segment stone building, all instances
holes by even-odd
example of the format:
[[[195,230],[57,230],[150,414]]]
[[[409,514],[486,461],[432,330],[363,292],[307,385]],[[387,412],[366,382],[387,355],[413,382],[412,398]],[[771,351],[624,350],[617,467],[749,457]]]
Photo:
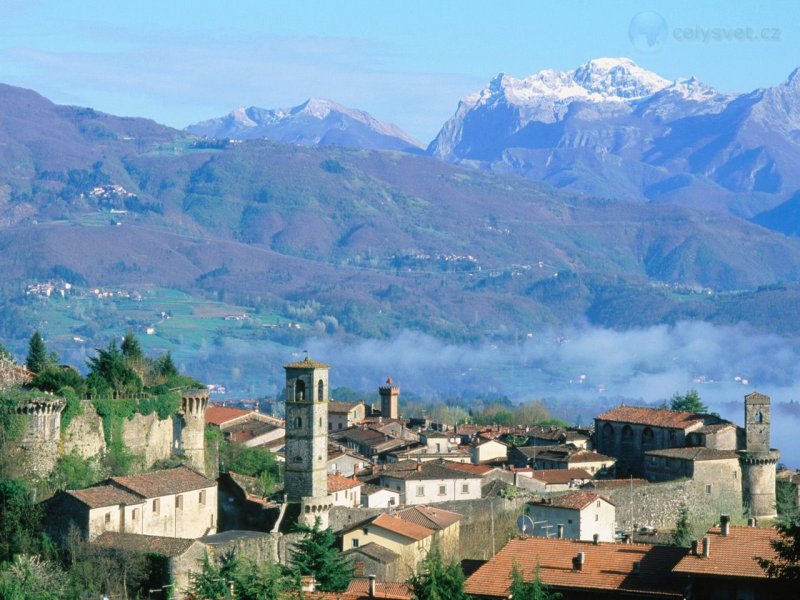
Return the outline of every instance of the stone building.
[[[399,417],[399,401],[400,387],[393,384],[391,377],[389,377],[384,385],[379,387],[379,393],[381,400],[381,415],[383,418],[396,419]]]
[[[745,449],[739,453],[742,473],[742,485],[743,499],[752,517],[773,517],[777,516],[775,488],[776,465],[780,455],[778,451],[770,448],[770,435],[771,413],[770,398],[765,395],[755,392],[745,396],[745,424],[746,440]]]
[[[194,467],[202,472],[206,470],[205,457],[205,412],[208,406],[210,391],[206,388],[186,390],[182,393],[181,404],[182,409],[181,413],[182,425],[176,443],[183,455],[189,459]]]
[[[623,477],[628,476],[641,477],[644,473],[645,453],[650,451],[706,444],[706,447],[716,450],[738,450],[735,425],[712,415],[697,414],[689,412],[621,405],[596,417],[594,447],[596,451],[617,458],[616,474]]]
[[[126,477],[113,477],[102,484],[83,489],[60,492],[46,503],[48,528],[55,538],[63,539],[73,526],[90,541],[106,531],[178,538],[196,538],[216,532],[217,522],[217,483],[182,465],[181,467]]]
[[[414,461],[402,461],[384,465],[378,473],[380,485],[400,492],[401,504],[408,505],[425,504],[455,500],[466,500],[481,499],[481,491],[482,475],[460,471],[449,467],[449,463],[445,461],[418,462]]]
[[[366,417],[366,408],[363,401],[355,403],[350,402],[330,401],[328,408],[328,431],[337,431],[349,428],[362,422]]]
[[[21,452],[21,461],[33,476],[44,478],[52,471],[56,464],[58,456],[58,449],[61,431],[61,414],[66,405],[62,399],[44,395],[30,400],[16,409],[17,414],[27,417],[27,427],[18,445]]]
[[[318,516],[324,529],[328,524],[328,512],[333,504],[328,496],[327,481],[329,376],[329,366],[312,360],[307,355],[304,360],[285,365],[286,376],[285,417],[286,426],[285,445],[285,483],[284,488],[288,503],[297,505],[295,510],[299,509],[299,521],[312,526]]]

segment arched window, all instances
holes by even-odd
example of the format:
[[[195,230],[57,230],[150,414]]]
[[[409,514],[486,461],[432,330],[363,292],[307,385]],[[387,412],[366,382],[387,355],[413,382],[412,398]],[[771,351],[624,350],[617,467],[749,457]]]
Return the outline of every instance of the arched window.
[[[614,430],[611,424],[605,423],[602,429],[602,438],[605,443],[609,445],[613,443],[614,437]]]
[[[302,463],[302,457],[300,456],[295,456],[293,460],[296,463]]]
[[[318,383],[317,400],[320,402],[322,402],[324,398],[324,384],[322,380],[320,379]]]
[[[294,398],[296,402],[301,402],[304,400],[305,392],[305,382],[299,378],[295,383],[295,398]]]
[[[642,432],[642,442],[643,450],[653,449],[655,445],[655,436],[653,431],[650,427],[646,427]]]
[[[295,428],[299,429],[302,428],[302,418],[300,417],[296,417],[295,420]]]
[[[757,410],[754,416],[755,418],[755,423],[762,423],[763,421],[763,416],[760,410]]]

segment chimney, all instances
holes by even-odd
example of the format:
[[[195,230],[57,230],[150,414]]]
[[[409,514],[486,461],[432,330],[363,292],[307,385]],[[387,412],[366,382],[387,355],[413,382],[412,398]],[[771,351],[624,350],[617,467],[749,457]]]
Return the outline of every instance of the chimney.
[[[724,514],[720,516],[720,528],[722,536],[728,536],[730,532],[730,519],[729,515],[724,515]]]
[[[375,598],[376,596],[376,576],[374,575],[369,575],[369,597],[371,598]]]
[[[421,472],[422,470],[422,464],[421,462],[417,462],[415,466],[415,470],[418,472]]]
[[[696,539],[692,539],[691,542],[691,555],[696,556],[698,555],[698,540]]]
[[[598,545],[599,541],[599,535],[600,534],[597,533],[593,534],[593,543],[594,545]]]
[[[564,537],[564,525],[562,524],[558,524],[557,529],[558,533],[557,535],[558,539],[563,539]]]
[[[640,574],[640,562],[638,561],[634,561],[632,567],[632,573],[636,575]]]
[[[702,554],[703,558],[709,558],[710,554],[710,539],[708,536],[704,536],[702,542]]]
[[[573,569],[578,571],[582,571],[585,561],[585,552],[579,552],[573,559]]]
[[[355,463],[353,467],[353,476],[356,477],[359,471],[359,464],[357,463]]]
[[[756,526],[756,519],[752,517],[750,517],[747,522],[747,526],[752,528]]]

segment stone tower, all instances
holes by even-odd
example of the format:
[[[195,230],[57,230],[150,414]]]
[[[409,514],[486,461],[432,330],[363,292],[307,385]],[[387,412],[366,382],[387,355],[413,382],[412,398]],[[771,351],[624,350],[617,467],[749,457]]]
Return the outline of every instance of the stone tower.
[[[775,490],[776,464],[780,456],[778,451],[770,448],[770,398],[765,395],[755,392],[745,396],[745,426],[746,440],[745,449],[739,453],[742,475],[742,487],[743,501],[748,506],[751,516],[759,518],[776,516],[776,499]]]
[[[328,499],[327,485],[328,413],[329,394],[328,365],[314,361],[307,356],[304,360],[285,365],[286,376],[285,419],[286,423],[285,446],[285,491],[288,503],[300,503],[299,521],[312,526],[316,518],[320,516],[322,528],[328,527],[328,512],[332,504]]]
[[[16,408],[16,413],[25,416],[27,420],[27,426],[19,443],[19,448],[21,452],[21,463],[28,472],[37,477],[47,477],[56,466],[60,436],[61,414],[67,404],[60,397],[44,396],[32,399]]]
[[[196,470],[202,473],[206,473],[205,448],[205,414],[211,392],[206,388],[184,390],[182,394],[182,413],[180,427],[180,442],[179,447],[185,457],[189,459]]]
[[[381,416],[385,418],[396,419],[399,417],[399,412],[398,405],[399,401],[400,387],[394,385],[390,376],[387,380],[385,385],[379,387],[379,392],[381,400]]]

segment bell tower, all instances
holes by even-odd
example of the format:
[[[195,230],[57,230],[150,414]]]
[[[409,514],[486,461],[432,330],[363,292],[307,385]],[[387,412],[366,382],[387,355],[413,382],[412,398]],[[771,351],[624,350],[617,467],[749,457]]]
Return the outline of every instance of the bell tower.
[[[384,418],[397,419],[399,415],[398,404],[400,391],[400,387],[393,384],[392,378],[390,376],[387,380],[385,385],[379,387],[379,393],[381,400],[381,416]]]
[[[328,511],[331,507],[327,490],[328,407],[329,399],[328,365],[315,361],[307,356],[304,360],[284,365],[286,373],[285,406],[286,431],[285,442],[285,491],[288,503],[300,503],[300,521],[313,526],[316,517],[320,517],[322,528],[328,527]]]
[[[769,518],[777,516],[775,488],[776,465],[780,456],[779,451],[770,448],[771,401],[768,396],[755,392],[745,396],[745,433],[746,441],[745,450],[739,452],[740,463],[742,472],[742,490],[744,503],[748,506],[751,516],[759,518]]]

